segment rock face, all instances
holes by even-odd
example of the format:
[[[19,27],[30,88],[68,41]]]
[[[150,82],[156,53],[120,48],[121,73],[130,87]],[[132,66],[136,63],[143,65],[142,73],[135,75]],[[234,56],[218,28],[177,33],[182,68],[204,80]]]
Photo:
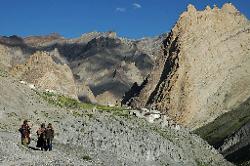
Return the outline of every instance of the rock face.
[[[44,52],[37,52],[31,56],[27,61],[25,64],[18,65],[12,68],[10,72],[15,77],[28,83],[34,84],[37,87],[43,90],[52,91],[63,94],[69,96],[73,98],[77,98],[77,91],[72,72],[71,71],[69,67],[65,64],[64,65],[58,64],[55,63],[48,53]]]
[[[70,66],[73,72],[77,77],[80,82],[84,82],[89,85],[95,96],[103,94],[112,94],[116,99],[119,103],[124,94],[134,82],[141,82],[145,76],[149,73],[153,65],[153,61],[150,56],[139,51],[134,43],[130,41],[126,41],[122,39],[118,38],[114,38],[106,37],[100,36],[102,37],[96,38],[87,43],[87,44],[81,51],[78,56],[69,58]]]
[[[45,101],[27,86],[10,77],[4,77],[0,76],[0,152],[0,161],[1,165],[52,165],[81,165],[85,166],[95,165],[99,166],[122,165],[133,166],[137,165],[152,166],[152,165],[159,166],[164,165],[177,166],[190,165],[194,166],[207,165],[218,166],[216,165],[227,166],[233,165],[226,161],[218,152],[197,136],[186,131],[179,131],[168,128],[162,129],[143,120],[140,120],[132,116],[130,117],[120,116],[111,112],[95,110],[80,110],[53,106]],[[39,126],[43,122],[52,122],[55,129],[54,149],[50,152],[43,152],[39,150],[34,150],[37,139],[35,133]],[[32,137],[30,148],[25,148],[19,143],[20,139],[18,131],[23,119],[30,120]]]
[[[232,4],[225,4],[220,10],[215,6],[212,10],[208,7],[203,11],[197,11],[194,6],[189,5],[188,10],[181,15],[178,21],[164,42],[161,55],[156,63],[155,67],[147,80],[147,84],[137,93],[138,95],[124,102],[126,102],[135,107],[153,107],[167,113],[178,122],[186,126],[193,128],[197,128],[207,123],[212,121],[217,117],[224,113],[232,110],[232,108],[238,105],[247,99],[250,95],[250,24],[248,20],[236,10]]]

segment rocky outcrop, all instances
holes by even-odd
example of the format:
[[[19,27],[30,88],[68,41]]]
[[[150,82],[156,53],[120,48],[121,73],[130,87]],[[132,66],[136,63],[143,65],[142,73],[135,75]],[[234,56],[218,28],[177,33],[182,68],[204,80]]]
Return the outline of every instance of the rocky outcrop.
[[[77,91],[72,72],[71,71],[69,67],[65,64],[61,65],[62,64],[56,64],[47,52],[37,52],[31,56],[27,61],[25,64],[21,64],[16,66],[11,69],[10,73],[17,78],[26,82],[34,84],[37,87],[44,90],[49,91],[53,91],[69,96],[73,98],[77,98]]]
[[[169,34],[164,43],[161,56],[159,58],[159,64],[156,66],[148,79],[148,84],[141,91],[138,95],[130,100],[132,106],[137,107],[153,107],[167,113],[178,122],[186,126],[193,128],[197,128],[212,121],[217,117],[229,111],[250,96],[250,73],[249,69],[250,63],[250,58],[249,53],[250,47],[250,25],[248,20],[238,12],[232,4],[225,4],[220,10],[215,6],[212,10],[208,7],[203,11],[197,11],[194,6],[189,5],[188,10],[181,15],[177,23]]]

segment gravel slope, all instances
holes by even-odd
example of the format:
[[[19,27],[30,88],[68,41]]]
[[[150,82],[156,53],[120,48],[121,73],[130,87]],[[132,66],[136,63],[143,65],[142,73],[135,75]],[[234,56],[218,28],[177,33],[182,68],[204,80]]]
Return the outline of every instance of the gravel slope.
[[[150,124],[144,120],[123,114],[117,111],[80,110],[65,108],[60,108],[50,104],[45,101],[27,86],[20,83],[12,78],[2,74],[0,77],[0,135],[0,165],[105,165],[110,166],[129,165],[127,166],[142,165],[146,166],[171,165],[179,166],[186,165],[216,165],[227,166],[231,165],[229,162],[225,161],[219,153],[199,137],[183,130],[175,130],[168,128],[163,129],[154,124]],[[32,149],[27,149],[19,144],[20,137],[17,131],[23,119],[29,119],[32,126],[32,142],[31,147],[35,146],[36,139],[35,132],[41,122],[52,122],[56,132],[54,150],[51,152],[43,152]]]

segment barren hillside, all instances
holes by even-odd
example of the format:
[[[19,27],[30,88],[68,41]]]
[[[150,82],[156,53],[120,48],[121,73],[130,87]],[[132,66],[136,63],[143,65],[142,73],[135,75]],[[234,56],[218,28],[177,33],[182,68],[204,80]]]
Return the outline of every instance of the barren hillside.
[[[0,156],[0,165],[85,165],[104,165],[108,166],[113,165],[126,165],[130,166],[139,165],[151,166],[154,165],[190,165],[199,166],[202,164],[229,166],[231,164],[223,159],[219,153],[199,137],[184,130],[176,130],[168,128],[164,129],[128,114],[128,110],[124,110],[117,108],[106,107],[82,104],[75,100],[62,96],[58,96],[55,94],[32,89],[28,86],[23,84],[1,71],[0,76]],[[55,129],[56,134],[54,142],[54,149],[50,152],[43,152],[35,148],[37,138],[35,132],[42,122],[52,123]],[[28,119],[32,129],[32,139],[30,148],[25,148],[19,143],[20,137],[18,131],[23,119]]]

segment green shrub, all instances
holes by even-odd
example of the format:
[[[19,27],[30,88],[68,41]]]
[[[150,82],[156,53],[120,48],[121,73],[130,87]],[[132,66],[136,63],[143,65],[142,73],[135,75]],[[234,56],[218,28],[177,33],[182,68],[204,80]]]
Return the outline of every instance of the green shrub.
[[[86,161],[92,160],[90,156],[89,156],[86,155],[81,158],[84,160],[88,160]]]

